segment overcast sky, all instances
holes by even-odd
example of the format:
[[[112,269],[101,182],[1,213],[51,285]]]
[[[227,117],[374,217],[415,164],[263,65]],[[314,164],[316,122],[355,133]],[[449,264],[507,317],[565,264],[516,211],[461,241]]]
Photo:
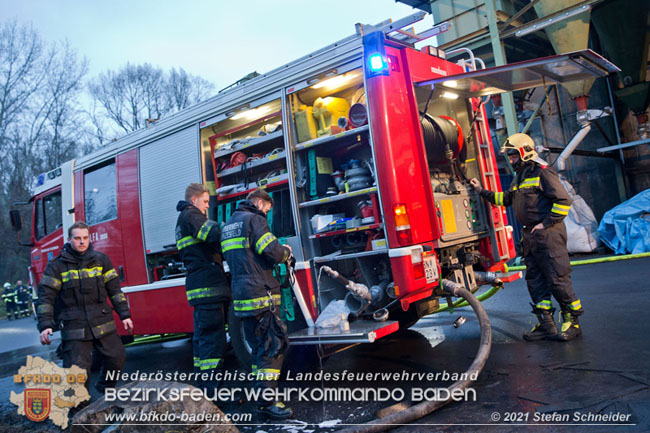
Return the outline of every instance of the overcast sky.
[[[89,76],[93,77],[109,69],[117,69],[129,62],[137,64],[149,63],[167,70],[172,67],[181,67],[214,83],[217,89],[227,86],[252,71],[266,72],[354,33],[354,23],[375,24],[387,18],[400,19],[417,11],[406,5],[390,0],[330,0],[326,1],[274,0],[196,0],[182,1],[160,0],[0,0],[0,20],[16,18],[20,24],[30,22],[46,41],[59,41],[67,39],[72,47],[89,60]],[[418,27],[427,28],[433,24],[432,16],[427,16]]]

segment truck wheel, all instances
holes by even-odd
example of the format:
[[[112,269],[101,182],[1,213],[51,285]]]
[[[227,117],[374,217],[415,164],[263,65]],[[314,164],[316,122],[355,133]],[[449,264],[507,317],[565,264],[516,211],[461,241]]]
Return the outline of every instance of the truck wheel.
[[[241,365],[241,368],[248,372],[251,372],[251,349],[244,336],[243,323],[240,317],[237,317],[234,313],[233,305],[231,303],[228,313],[228,330],[230,337],[232,346]]]

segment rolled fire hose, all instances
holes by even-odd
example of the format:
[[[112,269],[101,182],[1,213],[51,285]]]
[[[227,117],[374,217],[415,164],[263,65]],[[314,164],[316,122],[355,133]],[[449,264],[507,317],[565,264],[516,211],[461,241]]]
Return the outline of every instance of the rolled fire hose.
[[[471,377],[476,376],[481,372],[490,354],[492,336],[488,316],[480,302],[474,295],[462,286],[449,280],[442,280],[443,289],[451,295],[464,298],[476,313],[480,325],[481,333],[479,349],[475,358],[463,377],[468,379],[455,381],[448,389],[450,396],[467,388],[472,382]],[[397,424],[407,424],[427,415],[449,403],[451,398],[439,401],[426,401],[399,412],[390,415],[383,418],[374,420],[366,424],[353,426],[339,431],[339,433],[356,433],[377,432],[391,429]]]

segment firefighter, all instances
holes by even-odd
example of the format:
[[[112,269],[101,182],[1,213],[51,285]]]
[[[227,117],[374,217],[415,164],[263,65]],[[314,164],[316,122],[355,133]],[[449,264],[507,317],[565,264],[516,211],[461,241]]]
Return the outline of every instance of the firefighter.
[[[5,303],[5,307],[7,314],[8,320],[13,320],[19,318],[18,309],[18,298],[16,289],[12,287],[10,283],[6,282],[3,287],[4,287],[2,298]]]
[[[286,327],[279,318],[279,307],[281,299],[279,282],[273,277],[273,265],[287,261],[291,255],[291,247],[282,246],[270,231],[266,215],[273,205],[273,201],[270,195],[262,189],[257,189],[249,194],[239,205],[222,230],[221,247],[230,269],[233,294],[234,314],[242,319],[245,338],[251,348],[252,369],[257,378],[255,386],[261,389],[276,388],[288,342]],[[258,412],[270,418],[280,420],[289,418],[293,411],[278,400],[268,402],[258,407]]]
[[[87,371],[86,387],[89,387],[93,348],[102,355],[103,361],[102,375],[95,388],[101,392],[106,388],[115,386],[116,381],[106,376],[107,371],[120,371],[125,363],[126,354],[120,337],[117,333],[111,307],[107,302],[107,297],[121,320],[125,330],[132,332],[133,326],[126,299],[121,290],[118,274],[107,255],[95,250],[89,238],[89,226],[83,222],[79,221],[70,226],[68,233],[68,241],[64,246],[62,252],[53,261],[49,262],[38,287],[37,313],[41,344],[51,344],[50,337],[55,329],[54,315],[58,316],[62,324],[61,332],[63,367],[67,368],[76,365]]]
[[[215,374],[222,370],[226,348],[226,331],[225,327],[227,310],[225,306],[230,299],[230,290],[222,264],[220,244],[220,227],[213,221],[208,219],[205,213],[209,207],[209,192],[203,184],[193,183],[187,187],[184,200],[179,201],[176,208],[180,212],[177,222],[175,234],[177,247],[187,270],[186,285],[187,300],[193,308],[194,329],[193,342],[194,373],[206,373],[207,379],[199,378],[194,383],[199,387],[217,387],[221,381],[214,379]]]
[[[494,204],[501,206],[513,206],[516,218],[523,226],[522,238],[523,254],[526,265],[526,279],[529,292],[533,302],[533,313],[537,316],[539,323],[534,326],[530,332],[524,333],[523,338],[527,341],[546,339],[569,341],[581,335],[578,317],[583,314],[581,303],[573,291],[570,275],[571,269],[566,243],[567,239],[566,228],[562,221],[569,212],[571,201],[557,174],[535,151],[533,140],[528,135],[519,133],[508,138],[501,149],[501,153],[506,153],[516,174],[510,188],[503,192],[495,192],[483,189],[477,179],[471,179],[471,184],[483,198]],[[561,306],[562,323],[559,332],[553,317],[551,294]]]
[[[16,284],[17,297],[18,301],[18,307],[19,313],[21,317],[28,317],[31,313],[30,302],[32,297],[29,288],[23,285],[21,280],[18,280]]]

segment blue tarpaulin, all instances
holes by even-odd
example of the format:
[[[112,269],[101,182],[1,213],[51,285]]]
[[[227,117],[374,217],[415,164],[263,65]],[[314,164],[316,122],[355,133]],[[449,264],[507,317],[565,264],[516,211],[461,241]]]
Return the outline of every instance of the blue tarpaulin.
[[[650,252],[650,188],[615,207],[606,212],[602,219],[598,229],[599,234],[602,241],[617,254],[623,254],[630,253],[634,254],[646,252]]]

